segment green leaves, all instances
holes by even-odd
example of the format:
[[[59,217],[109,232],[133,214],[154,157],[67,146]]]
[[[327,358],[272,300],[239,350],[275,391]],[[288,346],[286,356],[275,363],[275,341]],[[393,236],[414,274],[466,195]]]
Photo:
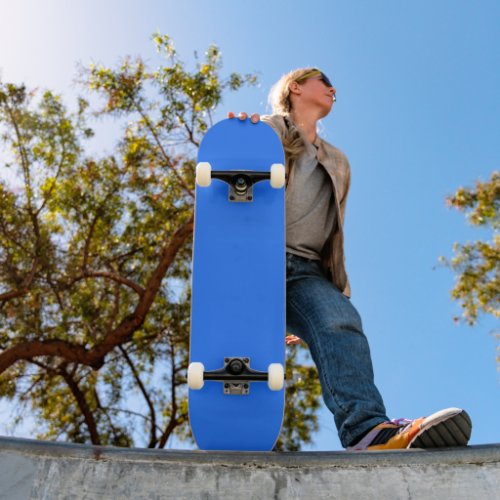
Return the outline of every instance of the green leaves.
[[[462,319],[470,325],[475,324],[480,313],[490,314],[496,317],[500,317],[500,235],[498,231],[500,227],[500,173],[495,171],[488,182],[477,181],[475,188],[459,188],[455,194],[447,198],[448,205],[464,212],[470,224],[492,229],[491,241],[479,241],[463,244],[455,243],[454,248],[455,256],[450,260],[441,257],[442,262],[453,269],[457,275],[456,283],[451,293],[453,299],[458,300],[463,310]]]
[[[172,58],[176,58],[176,52],[173,43],[171,39],[168,35],[157,32],[152,37],[154,44],[155,42],[156,49],[158,53],[164,53],[167,57]]]
[[[496,171],[492,172],[490,180],[486,182],[476,181],[476,188],[459,188],[455,194],[447,198],[448,205],[466,213],[467,219],[472,225],[481,226],[486,226],[490,225],[497,232],[500,228],[500,173]]]

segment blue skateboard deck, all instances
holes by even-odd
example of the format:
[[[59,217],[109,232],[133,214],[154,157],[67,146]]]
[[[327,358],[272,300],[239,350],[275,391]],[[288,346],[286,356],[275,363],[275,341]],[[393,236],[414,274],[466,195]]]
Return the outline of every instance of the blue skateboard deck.
[[[285,188],[273,188],[268,179],[254,183],[252,201],[229,201],[229,183],[213,177],[208,187],[196,186],[192,279],[190,362],[203,363],[205,373],[222,369],[228,358],[244,358],[252,369],[266,373],[271,362],[285,366],[285,293],[286,287],[285,252]],[[233,385],[224,381],[205,379],[201,389],[189,389],[189,416],[191,428],[198,447],[203,450],[268,451],[272,449],[280,433],[284,409],[284,388],[272,391],[265,380],[247,382],[248,393],[226,393]],[[220,121],[208,130],[199,148],[198,162],[209,162],[213,171],[268,171],[273,163],[285,163],[281,142],[271,127],[262,122],[255,124],[234,118]]]

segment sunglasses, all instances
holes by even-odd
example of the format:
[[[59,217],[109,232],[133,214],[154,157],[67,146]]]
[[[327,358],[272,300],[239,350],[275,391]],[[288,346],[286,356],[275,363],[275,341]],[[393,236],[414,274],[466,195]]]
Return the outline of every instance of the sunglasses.
[[[295,80],[298,82],[305,80],[311,77],[319,75],[321,80],[325,85],[329,87],[333,87],[333,85],[329,79],[324,73],[319,70],[314,70],[310,72]]]

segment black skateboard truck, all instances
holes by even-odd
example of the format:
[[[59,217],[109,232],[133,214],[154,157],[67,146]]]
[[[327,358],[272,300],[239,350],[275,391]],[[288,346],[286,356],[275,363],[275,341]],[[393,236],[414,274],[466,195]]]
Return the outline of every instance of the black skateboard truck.
[[[224,357],[224,367],[216,370],[205,371],[203,365],[197,362],[191,363],[188,369],[188,384],[191,389],[201,389],[205,381],[216,381],[223,382],[223,386],[224,394],[233,395],[248,395],[250,388],[250,382],[266,382],[271,390],[278,391],[283,388],[285,378],[284,367],[279,363],[271,363],[268,368],[268,371],[261,371],[255,370],[250,367],[250,358],[246,357]]]
[[[226,182],[229,186],[229,200],[242,202],[253,200],[253,186],[258,182],[270,179],[272,174],[268,171],[255,171],[234,170],[230,171],[212,171],[211,174],[212,179],[218,179]]]
[[[218,370],[209,371],[204,373],[204,380],[219,381],[224,382],[224,394],[238,394],[245,395],[249,393],[249,382],[267,382],[268,378],[268,372],[258,371],[250,368],[250,358],[226,357],[224,360],[224,367]]]
[[[210,185],[212,179],[218,179],[228,184],[229,188],[229,201],[234,202],[251,202],[253,199],[253,186],[257,183],[266,180],[270,180],[271,186],[278,188],[285,186],[286,180],[286,173],[284,164],[272,164],[269,171],[237,170],[211,170],[211,165],[207,162],[199,162],[196,167],[196,183],[202,187],[206,187]]]

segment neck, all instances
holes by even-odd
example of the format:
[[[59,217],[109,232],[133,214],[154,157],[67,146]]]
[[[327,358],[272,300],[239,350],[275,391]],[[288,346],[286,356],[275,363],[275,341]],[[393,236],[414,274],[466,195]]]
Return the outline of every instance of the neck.
[[[290,112],[290,116],[294,123],[302,132],[307,140],[312,143],[314,142],[317,136],[317,121],[320,119],[314,109],[302,109],[298,109],[294,109]]]

